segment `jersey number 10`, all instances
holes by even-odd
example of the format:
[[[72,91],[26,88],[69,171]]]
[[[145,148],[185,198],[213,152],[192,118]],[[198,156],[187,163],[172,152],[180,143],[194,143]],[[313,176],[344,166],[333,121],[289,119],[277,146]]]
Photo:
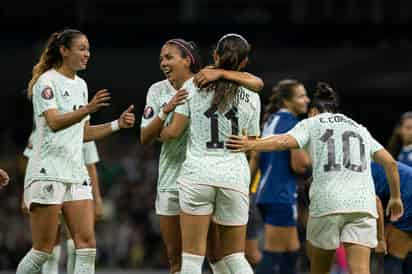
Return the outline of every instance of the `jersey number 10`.
[[[342,135],[343,162],[343,166],[351,171],[360,172],[364,171],[366,169],[367,165],[365,157],[365,146],[362,137],[358,133],[351,131],[345,131]],[[321,136],[320,140],[327,144],[328,157],[328,161],[326,165],[324,165],[324,172],[337,171],[341,171],[341,164],[336,163],[336,156],[335,149],[336,151],[335,141],[332,137],[334,133],[334,129],[327,129],[325,133]],[[351,160],[350,147],[350,138],[354,138],[359,141],[360,165],[353,164]]]
[[[211,140],[206,143],[207,148],[212,149],[220,149],[224,148],[224,142],[219,141],[218,126],[218,114],[215,112],[217,111],[215,107],[211,107],[203,114],[210,119],[211,123]],[[232,131],[231,134],[236,136],[239,132],[238,126],[237,109],[238,108],[234,107],[228,111],[224,116],[226,119],[230,120],[231,124]]]

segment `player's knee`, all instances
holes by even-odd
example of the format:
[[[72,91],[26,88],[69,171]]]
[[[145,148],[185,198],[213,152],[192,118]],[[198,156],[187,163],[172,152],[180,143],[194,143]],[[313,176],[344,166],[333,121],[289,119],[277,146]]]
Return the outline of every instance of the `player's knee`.
[[[95,236],[93,232],[88,232],[90,233],[80,233],[73,236],[73,239],[75,243],[76,249],[85,248],[96,248],[96,241]]]
[[[39,251],[40,251],[51,254],[55,245],[55,238],[56,237],[45,234],[39,239],[33,242],[33,248]]]
[[[369,268],[369,262],[364,263],[360,262],[351,262],[353,263],[348,262],[348,265],[350,273],[355,274],[368,274],[370,273]]]

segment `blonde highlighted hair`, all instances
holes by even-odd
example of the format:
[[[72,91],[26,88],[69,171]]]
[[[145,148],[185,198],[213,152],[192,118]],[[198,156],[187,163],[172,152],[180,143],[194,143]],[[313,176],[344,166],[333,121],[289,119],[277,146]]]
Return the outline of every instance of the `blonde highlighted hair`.
[[[49,38],[44,49],[41,54],[38,63],[33,67],[32,72],[32,77],[28,84],[28,97],[31,98],[33,94],[33,87],[41,75],[45,72],[53,68],[57,68],[61,66],[63,61],[62,57],[60,53],[60,47],[63,46],[67,48],[71,47],[72,40],[76,37],[80,35],[84,35],[83,33],[77,30],[71,29],[65,29],[65,30],[53,33]]]

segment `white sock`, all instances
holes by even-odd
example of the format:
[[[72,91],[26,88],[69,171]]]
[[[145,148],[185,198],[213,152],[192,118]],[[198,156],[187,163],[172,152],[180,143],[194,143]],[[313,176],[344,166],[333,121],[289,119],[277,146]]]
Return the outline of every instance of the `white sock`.
[[[31,249],[23,258],[20,262],[17,268],[16,273],[17,274],[34,274],[40,272],[41,268],[42,265],[48,260],[51,255],[48,253],[36,250],[35,249]]]
[[[67,274],[74,274],[75,260],[75,245],[73,240],[71,239],[70,239],[66,241],[67,255],[67,261],[66,268]]]
[[[43,264],[42,269],[42,274],[58,274],[58,271],[59,261],[61,253],[61,249],[60,245],[56,245],[53,249],[52,253],[49,259]]]
[[[222,259],[213,264],[211,263],[209,263],[209,264],[212,270],[212,273],[215,274],[230,274],[230,271],[226,265],[225,261]]]
[[[204,256],[197,255],[183,252],[182,255],[182,265],[181,269],[180,274],[202,274],[202,269],[204,258]]]
[[[222,259],[223,260],[224,260],[231,274],[253,274],[253,270],[248,262],[245,257],[243,252],[238,252],[240,253],[235,253],[227,256]]]
[[[76,256],[75,263],[74,274],[94,274],[95,272],[95,266],[96,248],[84,248],[82,249],[76,249]]]

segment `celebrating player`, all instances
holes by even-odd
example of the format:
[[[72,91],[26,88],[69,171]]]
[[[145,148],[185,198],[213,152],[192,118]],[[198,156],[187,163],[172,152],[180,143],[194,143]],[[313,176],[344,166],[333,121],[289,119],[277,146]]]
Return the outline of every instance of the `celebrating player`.
[[[28,88],[28,96],[33,102],[34,117],[36,128],[33,138],[33,156],[29,159],[25,178],[24,201],[30,213],[33,247],[20,262],[17,268],[17,274],[27,274],[39,271],[44,262],[48,260],[53,249],[57,233],[59,216],[62,211],[74,241],[76,249],[74,274],[95,273],[95,264],[96,248],[94,232],[94,212],[93,197],[88,175],[83,160],[82,146],[84,141],[90,141],[104,137],[122,128],[129,128],[134,125],[135,119],[132,105],[118,119],[110,123],[94,126],[89,125],[89,114],[96,112],[102,107],[109,105],[110,95],[107,90],[100,90],[88,104],[88,93],[86,81],[77,76],[77,72],[86,68],[90,55],[89,43],[86,35],[77,30],[68,29],[53,33],[49,39],[38,63],[33,67],[33,75]]]
[[[369,273],[370,248],[377,246],[377,228],[376,223],[377,213],[374,187],[370,168],[371,158],[383,165],[387,176],[390,188],[390,197],[387,207],[387,212],[391,214],[391,220],[395,221],[403,215],[403,208],[400,195],[398,170],[396,162],[391,156],[370,134],[367,129],[346,116],[337,112],[338,105],[336,94],[328,84],[320,83],[313,100],[309,114],[312,117],[299,122],[289,133],[272,136],[259,140],[250,140],[246,137],[232,136],[226,145],[234,151],[244,152],[249,150],[266,151],[304,148],[308,150],[313,168],[313,182],[310,189],[310,200],[309,217],[307,227],[307,238],[311,245],[311,274],[329,273],[335,250],[343,242],[346,251],[350,273]]]
[[[261,178],[257,194],[257,205],[265,224],[264,229],[264,248],[262,260],[256,267],[256,274],[270,274],[277,273],[276,269],[283,274],[293,274],[297,272],[297,258],[300,245],[297,228],[297,206],[296,202],[297,194],[296,177],[295,173],[303,173],[310,164],[306,152],[301,149],[294,150],[263,152],[258,155]],[[262,137],[266,137],[275,134],[282,134],[293,128],[298,122],[297,116],[306,113],[309,100],[304,87],[301,83],[295,80],[282,80],[275,86],[264,116],[265,122]]]
[[[244,255],[245,231],[248,215],[248,197],[250,178],[250,172],[245,154],[233,154],[225,149],[224,138],[230,134],[238,134],[240,129],[246,129],[251,136],[259,136],[260,99],[258,95],[244,88],[233,82],[224,80],[216,80],[203,89],[197,89],[191,80],[185,86],[189,93],[188,101],[183,105],[177,107],[171,124],[162,130],[161,139],[178,138],[188,127],[190,131],[185,161],[178,178],[179,196],[181,211],[180,218],[182,233],[182,274],[200,274],[205,254],[208,230],[212,217],[218,228],[222,251],[224,256],[223,261],[229,269],[229,273],[248,274],[253,272]],[[227,34],[221,38],[217,44],[214,54],[215,67],[231,70],[240,70],[247,64],[250,47],[248,43],[242,36],[235,34]]]
[[[195,75],[194,81],[199,85],[205,85],[209,82],[222,78],[235,81],[257,91],[262,88],[263,82],[258,78],[246,73],[235,71],[230,71],[210,67],[200,70],[200,59],[197,47],[193,42],[188,42],[182,39],[173,39],[166,42],[160,51],[160,68],[168,79],[153,84],[148,91],[146,104],[141,123],[141,143],[147,144],[157,139],[164,125],[170,123],[173,112],[178,104],[182,104],[187,96],[187,92],[181,88],[183,83]],[[180,210],[176,181],[185,157],[187,138],[187,131],[178,138],[173,140],[165,140],[162,145],[159,163],[159,169],[156,204],[156,212],[160,217],[160,228],[166,248],[170,266],[170,272],[175,273],[181,270],[181,237],[179,216]],[[211,265],[214,274],[224,273],[225,267],[222,262],[212,260]],[[219,259],[213,250],[217,250],[211,245],[212,251],[210,255]]]

